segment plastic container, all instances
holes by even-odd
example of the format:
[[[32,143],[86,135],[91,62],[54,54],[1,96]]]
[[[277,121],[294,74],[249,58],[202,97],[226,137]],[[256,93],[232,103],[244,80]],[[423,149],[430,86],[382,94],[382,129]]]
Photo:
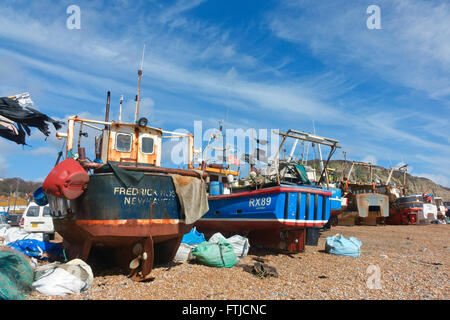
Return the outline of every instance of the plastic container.
[[[53,168],[45,180],[42,187],[45,193],[53,196],[72,200],[82,195],[89,181],[89,176],[85,169],[75,160],[71,159],[66,159]]]
[[[220,188],[220,182],[216,181],[212,181],[210,184],[210,195],[218,195],[222,194]]]
[[[39,188],[35,190],[33,194],[34,200],[34,202],[40,206],[44,206],[48,204],[48,200],[46,195],[43,191],[43,189],[44,188],[40,187]]]

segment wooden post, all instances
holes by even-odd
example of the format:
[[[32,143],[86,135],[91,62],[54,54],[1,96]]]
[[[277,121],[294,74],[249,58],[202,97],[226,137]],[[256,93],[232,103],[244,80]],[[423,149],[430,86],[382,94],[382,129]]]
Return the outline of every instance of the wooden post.
[[[68,125],[68,129],[67,146],[67,152],[71,151],[73,148],[74,129],[75,123],[74,118],[69,118]]]
[[[188,137],[188,169],[193,169],[194,167],[193,159],[194,151],[194,140],[193,142],[194,136],[191,134],[189,134]]]

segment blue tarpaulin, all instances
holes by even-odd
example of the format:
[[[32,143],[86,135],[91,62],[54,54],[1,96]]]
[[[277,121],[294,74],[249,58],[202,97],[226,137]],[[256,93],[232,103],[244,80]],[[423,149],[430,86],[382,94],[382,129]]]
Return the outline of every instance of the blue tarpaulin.
[[[206,240],[203,233],[199,233],[196,229],[195,227],[193,228],[192,228],[190,232],[184,235],[181,241],[181,243],[185,243],[191,245],[199,244],[206,241]]]
[[[332,254],[347,256],[354,257],[360,257],[360,247],[363,243],[356,238],[352,237],[346,238],[339,234],[337,234],[331,237],[327,237],[325,247],[325,251]]]
[[[63,252],[61,246],[55,243],[41,241],[33,239],[24,239],[22,240],[18,240],[7,244],[7,246],[20,252],[28,256],[37,258],[43,260],[47,260],[50,258],[57,259],[63,256]]]

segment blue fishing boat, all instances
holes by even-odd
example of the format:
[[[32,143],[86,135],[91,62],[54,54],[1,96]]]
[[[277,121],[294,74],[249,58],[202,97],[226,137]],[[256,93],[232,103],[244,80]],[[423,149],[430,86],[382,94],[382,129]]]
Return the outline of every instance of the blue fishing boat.
[[[245,186],[231,187],[228,194],[220,194],[210,184],[210,194],[208,198],[209,210],[196,224],[198,230],[205,233],[220,232],[224,234],[243,234],[248,237],[253,245],[258,245],[269,248],[285,250],[291,252],[300,252],[304,250],[306,239],[306,228],[322,227],[328,222],[332,207],[338,209],[341,201],[332,200],[333,194],[328,184],[328,178],[326,170],[322,170],[321,175],[317,182],[310,181],[304,166],[293,162],[288,159],[288,161],[278,160],[273,164],[259,182],[255,173],[251,179],[251,183]],[[340,147],[338,141],[293,130],[281,134],[284,138],[280,146],[280,151],[287,137],[326,145],[332,147],[327,162],[328,163],[335,149]],[[221,177],[217,172],[219,183],[230,176],[224,170]]]
[[[338,215],[342,213],[343,207],[344,207],[342,203],[343,198],[342,197],[342,190],[339,188],[334,187],[330,187],[330,192],[331,190],[332,195],[330,199],[330,217],[325,227],[328,228],[332,226],[336,226],[338,223]]]

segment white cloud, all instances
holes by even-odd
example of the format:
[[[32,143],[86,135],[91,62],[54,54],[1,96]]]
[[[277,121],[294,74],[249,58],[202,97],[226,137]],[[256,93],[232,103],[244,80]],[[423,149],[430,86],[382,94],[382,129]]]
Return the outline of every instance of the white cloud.
[[[291,42],[307,45],[314,54],[330,65],[339,64],[359,67],[357,71],[363,73],[368,77],[375,75],[396,84],[427,92],[431,98],[444,99],[450,94],[450,80],[448,76],[450,68],[450,4],[446,2],[420,1],[402,0],[404,1],[378,1],[381,11],[382,30],[368,30],[365,21],[369,17],[366,13],[367,3],[361,2],[355,4],[346,1],[320,2],[314,1],[286,2],[269,15],[270,26],[276,35]]]
[[[28,151],[29,154],[35,156],[42,156],[55,155],[59,152],[58,151],[55,147],[49,146],[43,146],[45,147],[41,147]]]
[[[9,164],[4,156],[0,155],[0,177],[5,177],[7,174],[7,169],[9,166]]]
[[[377,164],[377,158],[375,156],[371,155],[369,155],[365,156],[362,160],[362,162],[374,164],[372,165],[375,165]]]
[[[65,96],[74,101],[85,100],[99,108],[85,113],[86,117],[103,120],[106,90],[110,90],[116,95],[125,94],[124,115],[133,121],[137,78],[135,72],[139,64],[143,42],[147,44],[144,66],[142,112],[153,122],[162,120],[152,118],[154,114],[182,123],[194,118],[211,120],[214,116],[225,114],[225,108],[230,108],[230,114],[255,113],[255,118],[240,118],[239,123],[247,123],[249,127],[260,124],[259,119],[265,119],[269,124],[274,116],[279,122],[306,123],[314,119],[322,124],[325,130],[338,137],[349,131],[351,136],[346,141],[345,149],[353,148],[355,157],[377,154],[375,161],[382,162],[388,155],[399,160],[402,152],[391,145],[398,143],[403,147],[422,148],[450,156],[447,145],[424,137],[418,132],[401,126],[406,121],[403,113],[392,106],[378,105],[370,101],[374,97],[368,97],[359,104],[369,103],[365,110],[352,108],[338,98],[341,94],[350,92],[366,78],[356,82],[337,70],[297,79],[281,71],[291,57],[281,57],[276,66],[267,65],[241,49],[238,40],[221,27],[188,18],[182,14],[204,2],[195,1],[177,1],[174,6],[156,5],[154,9],[133,14],[140,10],[126,2],[111,7],[107,14],[97,11],[94,2],[83,5],[84,22],[81,32],[67,32],[64,23],[48,23],[48,19],[26,10],[19,13],[1,4],[0,36],[24,49],[19,52],[12,47],[1,49],[1,56],[8,56],[1,65],[19,66],[23,78],[14,80],[15,85],[39,85],[38,89],[50,96]],[[272,17],[271,26],[279,36],[294,42],[308,45],[315,54],[330,64],[351,64],[372,77],[374,73],[390,81],[422,90],[435,97],[445,97],[445,78],[435,71],[439,65],[442,71],[448,70],[447,44],[441,42],[448,33],[447,20],[448,6],[435,7],[431,4],[404,2],[404,10],[393,4],[392,12],[385,17],[385,9],[390,7],[384,1],[381,6],[384,29],[391,21],[397,29],[381,34],[370,33],[365,27],[365,11],[339,3],[330,8],[317,2],[305,11],[312,10],[312,15],[300,15],[297,7],[277,10]],[[424,46],[414,53],[410,46],[417,44],[409,30],[397,28],[408,19],[407,8],[421,8],[432,17],[418,17],[418,10],[412,10],[411,19],[419,18],[418,37]],[[205,113],[193,111],[188,99],[195,99],[220,107]],[[118,33],[106,26],[115,12],[117,19],[127,21],[133,16],[133,23],[124,25]],[[171,95],[172,101],[181,102],[174,106],[161,105],[155,91]],[[76,113],[86,109],[85,104],[65,106],[61,114]],[[117,119],[118,99],[111,100],[111,116]],[[56,15],[57,7],[47,2],[52,18]],[[0,92],[5,92],[13,86],[0,82]],[[434,38],[431,34],[440,26],[444,31]],[[420,75],[424,77],[422,83],[410,83]],[[438,27],[427,25],[435,17]],[[362,29],[355,28],[355,22],[361,20]],[[378,113],[366,113],[367,109],[376,110],[380,108]],[[445,128],[446,122],[441,120],[439,128]],[[0,68],[0,73],[15,71],[13,66],[7,72]],[[49,138],[49,143],[62,144]],[[429,59],[423,59],[426,54],[431,54]],[[397,23],[394,14],[399,14]]]
[[[139,118],[143,117],[147,118],[150,123],[154,115],[154,110],[155,102],[149,97],[141,98],[139,106]],[[136,100],[127,100],[129,101],[124,101],[122,111],[122,122],[134,122],[135,120],[136,104]],[[118,115],[118,111],[114,113]],[[115,118],[118,119],[118,116]]]
[[[192,9],[198,6],[202,3],[206,1],[204,0],[177,0],[177,1],[174,5],[170,6],[162,12],[159,19],[162,23],[173,22],[174,19],[179,18],[179,15],[184,12]]]

